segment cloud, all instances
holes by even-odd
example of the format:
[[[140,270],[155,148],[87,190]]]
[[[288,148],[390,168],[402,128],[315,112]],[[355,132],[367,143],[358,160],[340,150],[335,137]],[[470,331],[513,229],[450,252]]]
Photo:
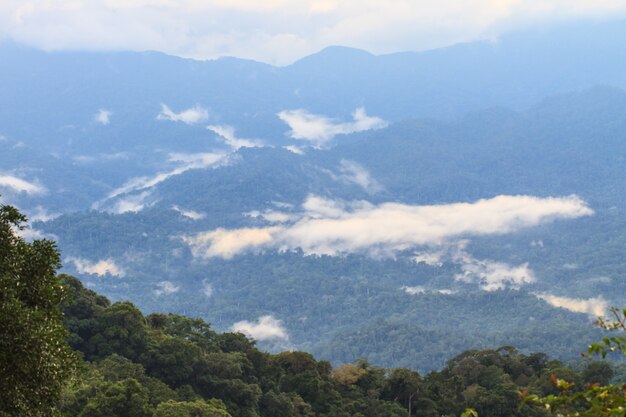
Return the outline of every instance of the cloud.
[[[205,218],[206,217],[206,213],[197,212],[192,210],[185,210],[175,205],[176,206],[172,206],[172,209],[179,213],[183,216],[193,220],[200,220]]]
[[[104,109],[100,109],[96,114],[94,117],[94,121],[103,125],[108,125],[110,122],[110,117],[112,114],[112,112],[108,110]]]
[[[382,190],[382,186],[374,179],[366,169],[355,161],[343,159],[340,162],[339,170],[340,174],[329,173],[333,179],[349,184],[354,184],[358,186],[368,193],[374,194]]]
[[[121,214],[129,212],[134,213],[138,212],[144,209],[146,205],[145,202],[146,198],[149,197],[150,193],[149,191],[144,191],[139,194],[126,196],[117,200],[109,211],[116,214]]]
[[[167,120],[177,122],[182,122],[190,125],[200,123],[208,120],[208,110],[202,107],[197,105],[191,108],[182,111],[178,113],[173,112],[167,105],[161,104],[162,108],[161,112],[157,116],[157,120]]]
[[[263,212],[257,211],[253,211],[245,213],[243,215],[253,218],[259,218],[264,220],[270,223],[286,223],[297,219],[297,215],[282,212],[273,210],[266,210]]]
[[[130,158],[128,152],[116,152],[114,153],[102,153],[95,155],[76,155],[71,158],[78,163],[83,164],[89,164],[97,162],[105,162],[126,159]]]
[[[247,139],[237,138],[235,134],[235,130],[232,126],[224,125],[211,125],[206,127],[222,138],[226,144],[232,148],[234,152],[242,148],[250,148],[261,147],[266,146],[260,141]]]
[[[48,213],[47,209],[41,206],[36,206],[34,209],[27,211],[27,217],[30,222],[40,221],[44,222],[55,219],[61,215],[58,213]]]
[[[436,294],[451,295],[456,294],[457,291],[449,289],[438,289],[428,290],[424,287],[420,286],[414,286],[412,287],[404,286],[400,288],[410,295],[419,295],[424,294],[428,292]]]
[[[297,146],[293,145],[288,145],[290,146],[283,146],[283,148],[297,155],[304,155],[305,153],[303,149]]]
[[[594,318],[605,315],[609,306],[607,301],[600,297],[586,299],[563,297],[545,293],[538,293],[536,296],[555,307],[564,308],[570,311],[578,313],[584,313]]]
[[[170,295],[175,293],[179,291],[180,287],[176,285],[169,281],[162,281],[158,283],[157,284],[157,288],[158,289],[154,290],[154,294],[158,297],[162,295]]]
[[[22,229],[15,228],[14,231],[18,236],[27,241],[31,242],[35,240],[44,239],[54,240],[58,241],[58,237],[52,234],[45,233],[37,229],[36,229],[29,225],[28,225]]]
[[[106,198],[93,204],[92,209],[100,209],[107,201],[123,195],[140,191],[147,190],[172,177],[176,176],[193,169],[202,169],[212,167],[220,166],[228,161],[228,155],[221,153],[197,153],[193,154],[177,153],[173,153],[169,155],[169,162],[177,163],[179,166],[171,170],[159,173],[152,176],[145,176],[132,178],[120,187],[113,190],[108,194]],[[140,211],[143,207],[143,201],[148,194],[142,192],[141,194],[127,197],[115,203],[114,212],[135,211]]]
[[[315,147],[320,148],[325,146],[337,135],[354,133],[374,129],[379,129],[388,126],[387,122],[377,117],[371,117],[367,115],[364,108],[358,108],[352,113],[353,121],[341,123],[335,121],[325,116],[317,115],[310,113],[303,109],[289,110],[285,110],[278,113],[278,117],[290,127],[289,136],[295,139],[309,141]]]
[[[426,289],[424,287],[420,286],[414,286],[412,287],[404,286],[400,288],[405,291],[407,294],[411,295],[415,295],[422,294],[426,293]]]
[[[117,277],[125,277],[125,272],[114,260],[110,258],[93,262],[84,259],[73,257],[69,257],[66,261],[70,263],[73,263],[75,268],[79,273],[84,274],[96,275],[101,277],[104,276],[109,275]]]
[[[0,188],[8,188],[16,192],[25,193],[29,195],[34,195],[41,194],[45,193],[46,189],[42,186],[36,183],[26,181],[17,177],[9,175],[0,175]]]
[[[455,275],[455,280],[468,283],[477,283],[482,290],[487,291],[493,291],[503,289],[508,287],[518,289],[523,285],[536,282],[536,278],[532,270],[529,268],[527,263],[516,266],[512,266],[505,263],[486,260],[478,260],[468,256],[463,259],[461,266],[463,273]]]
[[[422,252],[416,253],[414,257],[414,261],[418,264],[423,263],[429,266],[443,267],[443,259],[447,253],[443,251],[438,251]]]
[[[194,236],[187,236],[183,237],[183,241],[189,245],[193,256],[209,258],[212,257],[221,257],[225,259],[230,259],[236,255],[246,250],[260,247],[273,241],[273,233],[280,231],[281,227],[269,227],[265,228],[245,228],[233,230],[218,229],[210,232],[199,233]]]
[[[202,287],[202,293],[208,298],[212,297],[214,290],[213,285],[205,280],[203,280]]]
[[[416,247],[438,245],[466,236],[505,234],[558,219],[572,219],[593,214],[592,210],[578,196],[541,198],[530,196],[511,196],[503,195],[488,199],[484,199],[471,203],[460,203],[441,205],[418,206],[393,203],[374,205],[364,201],[345,202],[326,199],[316,196],[309,196],[303,205],[299,218],[291,223],[272,227],[233,229],[219,229],[184,237],[195,257],[222,257],[228,259],[249,249],[269,249],[290,250],[301,249],[307,254],[330,255],[349,253],[366,253],[376,256],[392,256],[397,252]],[[486,265],[482,270],[477,266],[470,272],[484,280],[495,279],[501,271],[494,265]],[[521,275],[523,268],[513,272]]]
[[[236,56],[280,64],[286,64],[329,45],[346,45],[382,53],[426,49],[479,39],[491,39],[503,33],[542,22],[586,18],[613,18],[625,15],[626,3],[622,0],[477,0],[473,1],[443,0],[436,2],[396,0],[384,1],[342,0],[277,0],[263,1],[241,0],[154,0],[107,0],[41,1],[3,0],[0,4],[0,38],[7,38],[49,50],[63,49],[80,50],[156,50],[186,57],[208,59],[220,56]]]
[[[242,333],[258,341],[262,341],[274,339],[280,339],[287,340],[288,336],[287,332],[283,325],[281,320],[275,319],[272,315],[267,315],[258,318],[257,322],[241,321],[237,322],[231,327],[231,331]]]

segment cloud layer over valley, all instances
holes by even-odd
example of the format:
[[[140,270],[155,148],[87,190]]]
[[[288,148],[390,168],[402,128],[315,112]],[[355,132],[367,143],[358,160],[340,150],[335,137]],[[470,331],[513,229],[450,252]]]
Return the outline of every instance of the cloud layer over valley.
[[[201,258],[221,257],[227,259],[249,250],[258,249],[290,250],[301,249],[307,254],[332,255],[351,253],[365,253],[375,256],[392,256],[397,252],[420,246],[440,245],[454,239],[470,236],[505,234],[558,219],[571,219],[592,215],[593,211],[577,196],[547,198],[503,195],[470,203],[418,206],[395,203],[387,203],[376,205],[363,201],[346,202],[327,199],[312,195],[303,203],[301,212],[289,222],[257,228],[226,229],[222,228],[183,237],[184,241],[189,245],[194,256]],[[491,280],[502,276],[501,265],[484,265],[478,264],[468,270],[468,276],[477,277],[488,285]],[[532,280],[531,275],[525,273],[522,266],[511,273],[521,282]]]

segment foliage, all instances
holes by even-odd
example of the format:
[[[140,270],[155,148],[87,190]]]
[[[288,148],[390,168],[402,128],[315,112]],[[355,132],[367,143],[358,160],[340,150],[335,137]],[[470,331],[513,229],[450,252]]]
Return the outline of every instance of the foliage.
[[[551,377],[551,382],[559,392],[542,398],[536,395],[526,395],[527,391],[523,391],[524,403],[543,404],[553,415],[572,417],[576,416],[601,417],[620,417],[626,415],[626,383],[607,384],[613,373],[611,369],[598,363],[591,363],[582,375],[586,383],[583,387],[571,379],[562,378],[554,374]],[[626,337],[622,335],[603,338],[601,342],[590,345],[586,353],[581,355],[600,355],[604,359],[609,352],[620,352],[626,355]],[[599,318],[596,324],[608,331],[626,331],[626,309],[620,309],[613,307],[611,311],[614,319]]]
[[[62,276],[73,292],[73,299],[82,304],[89,300],[95,305],[81,311],[80,319],[72,314],[78,310],[70,303],[65,305],[65,321],[84,334],[92,335],[80,344],[90,361],[86,363],[64,392],[59,408],[66,415],[116,415],[120,413],[154,416],[210,415],[240,417],[325,416],[406,416],[427,417],[474,415],[497,417],[536,417],[546,415],[543,408],[532,406],[520,410],[520,387],[527,386],[534,394],[547,395],[553,392],[549,376],[556,373],[583,381],[610,377],[610,370],[596,364],[578,372],[542,354],[525,355],[510,347],[493,350],[471,350],[456,356],[443,369],[424,376],[409,369],[383,369],[361,360],[334,368],[327,362],[317,360],[307,352],[284,352],[274,355],[259,351],[253,342],[241,334],[228,333],[216,334],[205,321],[169,314],[155,314],[145,317],[131,303],[106,303],[69,276]],[[142,342],[131,349],[118,340],[129,328],[140,333]],[[97,337],[102,328],[112,335],[109,339]]]
[[[0,415],[41,416],[51,415],[57,402],[64,383],[72,373],[75,356],[68,346],[66,339],[67,331],[63,326],[59,309],[67,294],[55,272],[61,266],[55,243],[48,240],[36,240],[28,244],[18,234],[27,218],[12,206],[0,205]]]

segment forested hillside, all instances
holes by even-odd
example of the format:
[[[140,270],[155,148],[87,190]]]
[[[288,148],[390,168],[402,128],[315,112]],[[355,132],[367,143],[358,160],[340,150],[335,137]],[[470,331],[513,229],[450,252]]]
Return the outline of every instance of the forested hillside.
[[[310,353],[287,350],[273,355],[258,349],[253,340],[238,332],[216,333],[205,320],[162,312],[145,315],[129,301],[112,303],[105,297],[84,287],[78,279],[68,275],[55,275],[61,263],[54,242],[47,240],[24,241],[17,233],[23,228],[25,219],[14,207],[2,205],[0,209],[0,347],[0,415],[5,416],[225,417],[360,416],[433,416],[451,415],[504,417],[517,416],[548,416],[548,411],[537,398],[563,393],[563,383],[575,395],[606,385],[616,376],[620,382],[625,375],[616,375],[611,363],[588,361],[575,369],[542,353],[524,355],[511,346],[490,350],[468,350],[454,357],[442,369],[423,375],[407,368],[385,369],[361,360],[333,367],[328,361],[318,361]],[[593,348],[598,352],[626,348],[622,338],[615,338]],[[608,398],[619,404],[619,397],[593,396],[606,409]],[[571,403],[575,410],[585,410],[589,405],[578,401]]]
[[[559,392],[551,382],[552,374],[581,386],[591,383],[607,384],[615,374],[606,362],[589,362],[576,370],[541,353],[525,355],[510,347],[488,350],[472,350],[464,352],[450,360],[442,370],[423,375],[408,369],[384,369],[362,360],[334,367],[304,352],[284,352],[272,355],[257,349],[254,342],[238,333],[215,333],[205,321],[172,314],[155,313],[145,316],[130,302],[122,302],[111,304],[109,300],[83,287],[77,279],[64,274],[61,278],[64,286],[70,288],[70,302],[63,307],[65,324],[70,333],[70,345],[81,353],[85,360],[73,382],[63,393],[59,409],[72,416],[254,416],[290,417],[299,416],[405,416],[410,402],[412,416],[437,417],[443,415],[459,416],[467,407],[475,408],[480,416],[499,417],[547,415],[540,407],[528,406],[519,411],[520,399],[519,390],[528,388],[530,393],[543,396]]]
[[[259,345],[270,349],[301,348],[336,364],[365,357],[382,366],[409,366],[424,372],[436,369],[465,349],[512,344],[527,353],[540,350],[560,359],[574,359],[597,335],[583,329],[609,305],[620,305],[626,282],[621,278],[626,272],[622,254],[626,248],[623,213],[626,147],[626,93],[616,88],[596,88],[555,97],[521,112],[498,109],[477,112],[454,121],[408,120],[377,130],[344,136],[328,149],[308,149],[302,156],[280,148],[243,148],[234,153],[229,164],[213,168],[188,170],[147,188],[116,197],[121,202],[149,193],[134,212],[114,213],[107,208],[68,214],[35,225],[38,230],[56,236],[65,259],[65,270],[114,300],[131,299],[146,313],[162,309],[209,319],[218,331],[227,331],[241,321],[254,323],[269,315],[285,330],[281,337],[260,337]],[[422,224],[431,224],[428,216],[407,231],[403,248],[396,250],[377,226],[384,219],[433,210],[455,210],[500,197],[518,201],[512,210],[528,195],[539,198],[519,214],[532,213],[552,198],[567,199],[576,194],[592,212],[565,219],[559,214],[507,233],[503,224],[495,233],[469,232],[441,239],[430,239]],[[382,217],[353,229],[355,238],[329,238],[334,230],[300,232],[286,242],[271,244],[272,233],[288,234],[318,218],[318,223],[365,218],[377,212]],[[231,253],[215,251],[218,236],[227,236],[244,245]],[[271,238],[269,244],[246,247],[246,232]],[[366,247],[358,246],[374,234],[378,240]],[[309,237],[323,241],[319,247],[311,247]],[[401,212],[390,212],[395,204],[401,205]],[[207,243],[193,244],[203,235]],[[437,219],[447,229],[456,227]]]

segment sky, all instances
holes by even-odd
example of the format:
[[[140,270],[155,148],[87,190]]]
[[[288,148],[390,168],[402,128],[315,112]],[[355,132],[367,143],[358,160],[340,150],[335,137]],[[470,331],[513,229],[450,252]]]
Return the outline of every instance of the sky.
[[[252,59],[277,65],[285,65],[330,45],[341,45],[363,49],[377,54],[431,49],[456,43],[484,39],[494,40],[505,33],[535,25],[542,25],[578,19],[606,19],[626,16],[626,0],[318,0],[0,0],[0,38],[49,50],[155,50],[174,55],[199,59],[213,59],[224,55]]]

